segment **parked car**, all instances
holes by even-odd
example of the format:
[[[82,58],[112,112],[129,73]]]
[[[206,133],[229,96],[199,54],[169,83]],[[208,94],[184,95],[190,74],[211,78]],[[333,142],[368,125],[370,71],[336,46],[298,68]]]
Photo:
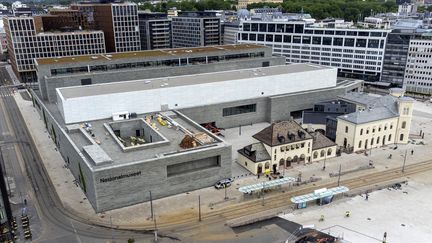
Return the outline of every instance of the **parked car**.
[[[221,189],[231,186],[233,180],[231,178],[229,179],[224,179],[219,181],[215,183],[214,187],[217,189]]]

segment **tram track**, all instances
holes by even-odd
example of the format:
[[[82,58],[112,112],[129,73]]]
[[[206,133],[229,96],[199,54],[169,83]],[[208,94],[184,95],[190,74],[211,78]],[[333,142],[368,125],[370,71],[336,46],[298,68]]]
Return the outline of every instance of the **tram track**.
[[[252,212],[260,212],[276,208],[289,207],[293,205],[290,200],[291,197],[309,193],[317,189],[326,187],[328,188],[337,186],[337,180],[333,178],[331,182],[327,181],[320,183],[315,183],[314,186],[300,187],[294,190],[288,191],[282,194],[267,196],[263,207],[261,199],[257,199],[243,202],[233,205],[229,205],[223,208],[207,212],[202,215],[202,221],[208,224],[218,223],[248,215]],[[432,159],[418,163],[405,166],[404,174],[401,172],[402,167],[393,168],[351,178],[343,179],[340,181],[340,185],[346,186],[351,190],[362,188],[406,177],[412,175],[432,170]],[[190,230],[199,226],[198,219],[198,213],[189,213],[175,218],[168,221],[164,221],[163,217],[158,218],[158,229],[172,230],[181,228],[181,231]],[[147,224],[142,224],[127,227],[140,228],[152,227],[151,222]],[[178,226],[183,225],[183,227]]]

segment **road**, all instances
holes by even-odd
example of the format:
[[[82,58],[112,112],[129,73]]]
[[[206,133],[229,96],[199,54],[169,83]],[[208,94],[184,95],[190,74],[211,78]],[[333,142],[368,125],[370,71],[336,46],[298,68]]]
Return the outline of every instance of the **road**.
[[[90,223],[87,219],[79,218],[64,209],[50,181],[25,124],[24,120],[12,95],[14,89],[9,86],[0,86],[0,144],[7,175],[13,188],[13,194],[11,198],[13,202],[13,208],[14,216],[20,217],[21,210],[24,206],[24,197],[27,202],[27,212],[30,216],[30,227],[34,236],[32,241],[41,242],[106,242],[113,239],[118,242],[126,242],[130,238],[137,240],[148,242],[153,236],[149,231],[113,230],[106,226],[97,226]],[[0,81],[8,80],[9,76],[4,66],[0,66]]]

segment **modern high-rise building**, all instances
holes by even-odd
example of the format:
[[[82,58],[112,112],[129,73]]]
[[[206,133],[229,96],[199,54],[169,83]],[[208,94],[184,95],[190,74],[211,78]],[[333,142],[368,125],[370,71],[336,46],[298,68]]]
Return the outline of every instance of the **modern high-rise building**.
[[[421,35],[422,32],[420,32],[416,29],[395,29],[390,33],[388,34],[384,57],[381,79],[382,82],[390,83],[397,86],[402,87],[404,79],[405,69],[408,55],[408,51],[411,39]]]
[[[139,51],[141,47],[139,32],[138,9],[136,3],[127,3],[117,2],[115,3],[80,3],[71,5],[71,10],[76,10],[84,16],[83,21],[85,25],[92,29],[101,30],[105,33],[105,42],[107,52],[118,52]]]
[[[180,12],[178,16],[172,18],[172,44],[174,48],[189,47],[205,46],[214,45],[221,45],[221,22],[219,17],[217,17],[215,12]]]
[[[141,50],[145,50],[162,49],[171,48],[172,37],[171,34],[171,21],[165,13],[156,13],[138,12],[139,21],[140,35],[141,46]]]
[[[77,30],[66,32],[44,32],[44,26],[45,18],[42,16],[36,16],[34,17],[8,17],[4,18],[4,25],[6,33],[8,46],[8,51],[12,67],[18,78],[25,82],[33,82],[37,81],[36,71],[34,63],[35,58],[72,56],[77,55],[88,55],[105,53],[104,33],[101,31]]]
[[[244,20],[240,26],[240,30],[237,37],[239,43],[251,43],[265,45],[273,48],[273,55],[286,56],[286,63],[313,63],[328,66],[337,67],[339,76],[346,77],[363,79],[369,81],[378,81],[381,73],[386,42],[386,38],[390,30],[380,29],[372,29],[316,27],[306,21],[290,21],[282,16],[278,18],[266,19],[253,19]]]
[[[99,54],[107,52],[120,52],[139,51],[141,47],[139,32],[137,5],[133,3],[124,3],[120,2],[112,3],[82,3],[71,5],[70,9],[60,9],[52,10],[49,15],[45,15],[29,17],[8,17],[4,19],[10,57],[13,69],[18,77],[24,82],[33,82],[37,80],[34,64],[34,58],[71,56],[78,55],[88,55]]]
[[[404,87],[407,92],[410,92],[424,94],[432,94],[432,33],[424,33],[419,37],[413,38],[410,40],[404,80]]]

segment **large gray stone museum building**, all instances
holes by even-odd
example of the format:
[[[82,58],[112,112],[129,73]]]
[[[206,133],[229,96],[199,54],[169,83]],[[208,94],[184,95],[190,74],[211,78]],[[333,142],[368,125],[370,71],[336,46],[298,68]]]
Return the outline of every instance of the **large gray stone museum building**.
[[[154,199],[213,185],[218,180],[231,177],[232,152],[231,145],[203,128],[200,124],[211,123],[216,126],[226,128],[259,122],[273,122],[290,119],[293,112],[310,108],[319,101],[330,100],[339,95],[361,88],[361,82],[354,80],[337,80],[336,68],[305,64],[279,65],[278,57],[267,56],[269,48],[247,45],[234,45],[190,49],[173,49],[169,51],[155,51],[141,52],[140,58],[100,56],[96,59],[87,56],[70,58],[38,60],[40,89],[32,92],[34,105],[40,113],[47,128],[68,167],[79,183],[95,210],[99,212],[148,201],[150,190]],[[153,62],[160,65],[137,67],[131,64],[124,67],[117,62]],[[239,52],[252,53],[243,59],[229,60],[228,55],[243,56]],[[162,65],[169,58],[182,65]],[[91,66],[104,66],[104,71],[91,70]],[[200,59],[202,63],[194,63],[194,58]],[[55,75],[62,69],[61,75]]]

